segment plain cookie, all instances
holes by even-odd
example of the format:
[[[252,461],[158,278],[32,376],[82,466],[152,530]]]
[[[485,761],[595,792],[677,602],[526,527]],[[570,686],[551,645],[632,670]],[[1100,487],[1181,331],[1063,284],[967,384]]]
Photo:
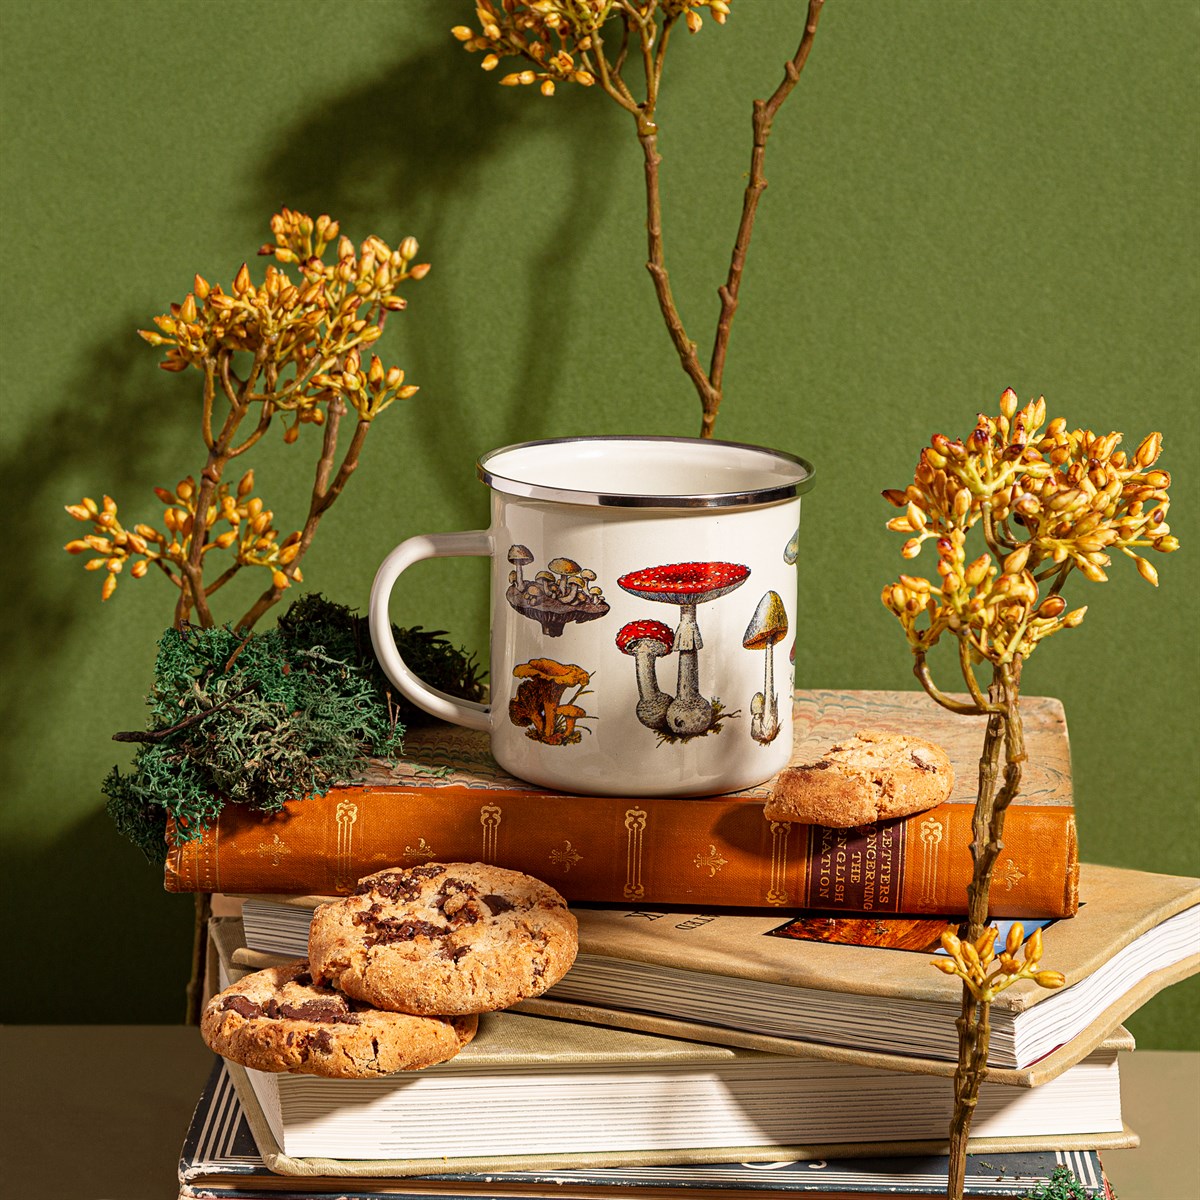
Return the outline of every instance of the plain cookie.
[[[452,1058],[475,1035],[477,1020],[473,1017],[418,1017],[378,1011],[313,982],[306,959],[252,973],[211,998],[202,1014],[201,1031],[206,1044],[217,1053],[242,1065],[264,1071],[319,1075],[336,1078],[364,1078],[423,1068]]]
[[[433,864],[384,870],[361,879],[355,894],[317,908],[310,927],[309,956],[314,977],[378,1008],[413,1014],[459,1014],[495,1011],[542,993],[566,974],[577,952],[577,923],[562,897],[550,886],[521,873],[484,864]]]
[[[921,812],[945,802],[951,794],[955,777],[948,756],[940,746],[913,736],[875,731],[861,731],[829,748],[815,764],[785,768],[776,779],[763,813],[767,820],[847,828]]]

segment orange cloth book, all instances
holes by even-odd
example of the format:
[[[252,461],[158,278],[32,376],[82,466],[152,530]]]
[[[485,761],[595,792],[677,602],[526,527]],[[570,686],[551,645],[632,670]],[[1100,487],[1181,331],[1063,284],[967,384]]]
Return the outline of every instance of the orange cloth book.
[[[955,768],[956,783],[949,802],[915,816],[844,830],[769,821],[762,816],[768,785],[718,797],[642,799],[565,794],[534,787],[502,773],[488,752],[486,735],[442,724],[414,731],[406,739],[403,760],[393,767],[374,763],[364,782],[288,804],[270,816],[232,806],[199,839],[171,846],[164,876],[167,891],[346,894],[360,877],[385,867],[433,861],[481,861],[525,872],[555,885],[568,901],[611,904],[806,909],[837,913],[964,913],[974,795],[984,719],[951,715],[920,692],[798,691],[793,762],[812,761],[825,747],[859,729],[892,729],[944,745]],[[1062,705],[1052,698],[1022,698],[1028,756],[1020,795],[1007,812],[1005,845],[991,890],[991,915],[1014,918],[1071,916],[1077,911],[1078,863],[1068,741]]]

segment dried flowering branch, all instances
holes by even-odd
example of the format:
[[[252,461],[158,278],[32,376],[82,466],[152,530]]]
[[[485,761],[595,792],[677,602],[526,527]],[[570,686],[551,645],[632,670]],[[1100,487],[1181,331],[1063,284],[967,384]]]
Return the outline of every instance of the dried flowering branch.
[[[361,354],[381,336],[387,315],[407,305],[396,288],[426,275],[430,265],[414,262],[419,244],[409,236],[395,250],[373,235],[357,249],[326,214],[314,219],[285,208],[270,221],[275,240],[258,251],[274,258],[258,287],[243,263],[228,293],[197,275],[191,293],[139,334],[152,345],[169,347],[161,367],[174,373],[193,368],[203,375],[200,422],[207,457],[198,481],[190,475],[173,489],[154,489],[165,507],[159,527],[142,523],[126,528],[111,497],[66,506],[72,517],[92,524],[92,533],[67,543],[68,553],[94,555],[84,567],[106,572],[100,598],[109,599],[126,564],[135,579],[157,568],[178,590],[173,625],[215,625],[209,599],[245,567],[268,570],[272,582],[234,625],[246,631],[302,577],[300,566],[324,514],[337,499],[356,467],[373,420],[394,401],[416,393],[399,367],[385,368],[374,354],[364,368]],[[276,416],[283,422],[285,443],[297,442],[302,424],[323,428],[307,516],[302,527],[281,539],[272,512],[254,492],[254,471],[246,471],[234,486],[224,480],[227,468],[264,438]],[[212,579],[211,555],[227,550],[232,561]],[[356,420],[348,441],[339,448],[344,420],[352,411]],[[297,280],[280,267],[296,266]]]
[[[883,590],[882,601],[901,621],[914,657],[914,672],[929,695],[950,712],[987,717],[972,831],[973,878],[969,888],[964,962],[983,955],[992,873],[1000,852],[1006,809],[1018,793],[1025,754],[1019,700],[1022,663],[1046,637],[1081,624],[1087,607],[1070,610],[1062,592],[1072,572],[1102,583],[1115,551],[1130,557],[1143,577],[1157,586],[1157,571],[1138,550],[1172,553],[1180,545],[1167,524],[1169,475],[1155,467],[1162,449],[1161,433],[1147,435],[1131,456],[1118,448],[1122,434],[1067,429],[1063,418],[1053,419],[1042,432],[1047,407],[1041,398],[1018,411],[1018,398],[1010,388],[1001,396],[998,417],[982,415],[966,443],[937,434],[921,454],[912,485],[882,495],[905,513],[888,522],[889,529],[911,535],[902,548],[904,558],[917,558],[927,540],[937,549],[937,582],[905,574]],[[964,977],[954,1120],[951,1126],[950,1195],[961,1196],[969,1125],[988,1057],[988,1008],[996,989]],[[946,632],[958,640],[958,666],[970,697],[966,702],[949,696],[935,684],[927,656]],[[966,542],[972,528],[981,532],[986,552],[968,562]],[[974,670],[986,661],[992,669],[986,692]]]
[[[451,31],[468,51],[484,53],[481,68],[494,71],[503,57],[518,57],[530,65],[499,80],[506,87],[538,83],[542,95],[553,96],[558,83],[571,82],[589,87],[595,84],[632,117],[643,153],[647,208],[648,268],[670,337],[684,370],[697,391],[702,407],[701,437],[711,437],[723,395],[724,374],[728,345],[758,204],[767,185],[764,173],[765,150],[775,115],[796,84],[810,52],[824,0],[808,0],[805,27],[795,54],[785,65],[783,79],[769,99],[753,101],[751,159],[740,218],[725,282],[718,289],[720,308],[709,365],[703,366],[695,342],[688,336],[674,298],[665,259],[660,188],[657,109],[667,48],[673,29],[682,20],[693,35],[703,26],[700,10],[707,9],[717,24],[723,24],[730,13],[730,0],[477,0],[476,11],[481,30],[459,25]],[[632,57],[639,65],[628,69],[641,79],[631,87],[624,73]]]
[[[1018,961],[1016,955],[1024,939],[1024,927],[1018,921],[1010,928],[1005,947],[997,959],[994,947],[999,932],[995,927],[985,928],[975,941],[961,940],[949,930],[942,934],[941,945],[951,958],[931,960],[931,965],[949,975],[956,975],[964,981],[964,1017],[959,1018],[960,1061],[954,1077],[955,1106],[950,1133],[951,1148],[948,1194],[961,1198],[967,1139],[981,1081],[986,1072],[990,1037],[990,1008],[995,997],[1018,980],[1031,979],[1041,988],[1056,989],[1065,986],[1067,980],[1060,972],[1040,969],[1042,942],[1040,929],[1035,929],[1024,948],[1024,961]],[[973,1016],[965,1015],[968,1006]]]

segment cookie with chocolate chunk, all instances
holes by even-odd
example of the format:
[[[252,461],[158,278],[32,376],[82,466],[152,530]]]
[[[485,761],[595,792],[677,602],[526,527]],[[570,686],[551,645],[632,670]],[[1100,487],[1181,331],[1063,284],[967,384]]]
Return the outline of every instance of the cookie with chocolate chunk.
[[[314,978],[379,1008],[414,1014],[456,1014],[495,1011],[540,994],[564,976],[577,952],[577,922],[554,888],[522,873],[479,863],[432,864],[384,870],[361,879],[355,894],[317,908],[310,927],[309,954]]]
[[[478,1019],[470,1016],[441,1017],[404,1015],[379,1011],[314,982],[306,959],[252,973],[211,998],[202,1014],[201,1033],[208,1046],[223,1057],[262,1071],[307,1074],[339,1078],[367,1078],[426,1067],[453,1057],[474,1035]]]
[[[869,730],[861,731],[827,749],[815,763],[785,768],[776,779],[763,813],[768,820],[848,828],[921,812],[948,800],[954,784],[954,772],[945,750],[932,742],[908,735]]]

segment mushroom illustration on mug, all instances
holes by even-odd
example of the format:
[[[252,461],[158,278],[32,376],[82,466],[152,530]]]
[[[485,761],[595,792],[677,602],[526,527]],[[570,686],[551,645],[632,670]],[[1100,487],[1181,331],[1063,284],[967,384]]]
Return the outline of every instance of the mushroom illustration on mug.
[[[636,712],[638,721],[652,730],[661,731],[666,728],[666,713],[673,697],[659,689],[656,671],[656,659],[672,652],[674,644],[674,635],[671,629],[661,621],[646,619],[629,622],[618,631],[615,643],[622,652],[635,658],[639,696]]]
[[[755,694],[751,701],[751,715],[750,732],[752,738],[764,745],[771,743],[779,733],[778,698],[774,688],[773,654],[775,645],[785,637],[788,631],[788,621],[782,598],[773,590],[769,590],[761,599],[743,637],[743,647],[748,650],[765,650],[764,686],[762,691]]]
[[[568,623],[590,621],[604,616],[609,610],[601,588],[595,584],[596,574],[569,558],[559,557],[550,560],[545,570],[537,571],[533,580],[525,580],[523,569],[534,561],[534,555],[525,545],[513,544],[506,555],[514,570],[510,571],[506,600],[515,611],[538,622],[546,636],[559,637]]]
[[[525,728],[526,737],[546,745],[569,745],[581,742],[581,730],[576,724],[589,716],[576,702],[584,695],[591,674],[576,664],[565,664],[549,659],[538,658],[516,665],[512,676],[521,680],[509,705],[509,719],[515,725]],[[569,686],[577,689],[566,703],[562,703],[564,694]]]
[[[677,605],[680,609],[680,623],[674,635],[674,648],[679,657],[676,696],[668,697],[661,724],[652,724],[667,740],[688,739],[719,730],[719,706],[700,694],[698,655],[703,645],[696,614],[697,606],[725,595],[741,586],[750,575],[750,569],[744,565],[724,562],[687,562],[642,569],[619,576],[618,585],[628,593],[652,601]],[[658,683],[643,691],[643,659],[639,657],[639,710],[649,693],[652,702],[645,705],[646,714],[656,710],[659,701],[652,699]],[[653,676],[653,651],[644,652],[649,671]]]

